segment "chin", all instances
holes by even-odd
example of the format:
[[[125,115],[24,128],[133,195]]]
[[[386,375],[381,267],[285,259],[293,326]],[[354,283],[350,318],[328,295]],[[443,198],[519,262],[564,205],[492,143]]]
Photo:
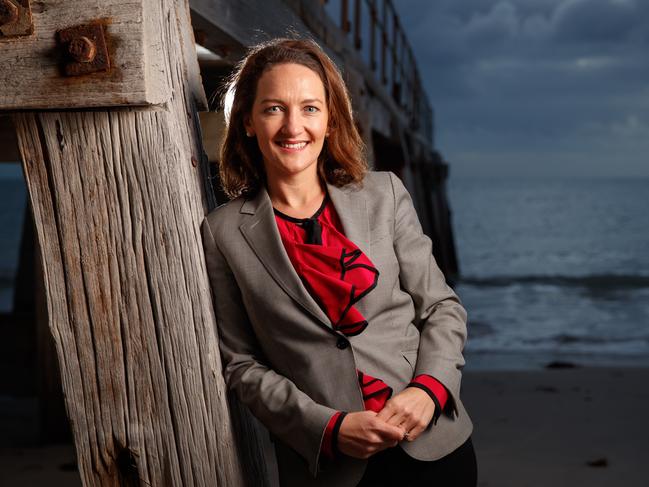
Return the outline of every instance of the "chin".
[[[303,172],[308,171],[315,165],[309,164],[305,165],[297,165],[285,166],[285,170],[287,173],[294,174],[298,174]]]
[[[289,158],[281,157],[283,158],[275,158],[276,162],[274,165],[278,170],[286,174],[296,174],[300,173],[309,169],[313,166],[317,167],[317,157],[315,160],[311,159],[307,161],[293,160]]]

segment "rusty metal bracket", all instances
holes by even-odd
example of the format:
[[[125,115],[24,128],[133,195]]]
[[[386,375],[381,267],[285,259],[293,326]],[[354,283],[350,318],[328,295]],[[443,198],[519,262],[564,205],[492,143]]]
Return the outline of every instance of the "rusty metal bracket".
[[[0,0],[0,40],[5,38],[31,35],[34,31],[31,8],[29,0]]]
[[[77,76],[102,71],[108,71],[110,68],[110,61],[106,42],[105,25],[100,22],[93,22],[72,27],[57,31],[58,42],[65,51],[66,62],[64,69],[66,76]]]

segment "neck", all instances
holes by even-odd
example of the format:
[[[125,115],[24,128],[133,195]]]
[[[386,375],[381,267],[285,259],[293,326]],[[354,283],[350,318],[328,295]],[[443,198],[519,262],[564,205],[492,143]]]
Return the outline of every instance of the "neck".
[[[308,209],[315,203],[321,203],[325,193],[324,183],[320,181],[317,171],[311,171],[307,174],[302,174],[296,175],[290,178],[282,178],[269,176],[267,179],[267,190],[273,206],[283,211],[282,209],[292,210],[299,213],[303,210]]]

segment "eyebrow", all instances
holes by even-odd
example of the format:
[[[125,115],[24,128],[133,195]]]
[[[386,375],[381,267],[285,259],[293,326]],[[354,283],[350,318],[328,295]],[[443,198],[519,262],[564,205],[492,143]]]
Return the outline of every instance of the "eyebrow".
[[[323,104],[325,103],[321,100],[317,98],[310,98],[312,99],[308,99],[302,100],[301,104],[302,103],[312,103],[317,102]],[[281,104],[286,103],[282,100],[278,99],[264,99],[259,103],[266,103],[270,102],[275,103],[279,103]]]

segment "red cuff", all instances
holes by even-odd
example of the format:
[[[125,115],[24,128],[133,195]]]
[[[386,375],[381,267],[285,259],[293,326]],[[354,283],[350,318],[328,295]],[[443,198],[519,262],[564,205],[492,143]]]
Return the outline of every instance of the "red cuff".
[[[337,411],[330,419],[326,427],[322,443],[321,451],[324,457],[329,459],[333,459],[335,454],[334,449],[334,432],[337,433],[336,428],[336,424],[342,413]]]
[[[412,379],[411,383],[415,383],[426,388],[427,392],[438,400],[440,410],[443,410],[448,400],[448,392],[446,389],[438,380],[431,376],[426,374],[421,374]]]

